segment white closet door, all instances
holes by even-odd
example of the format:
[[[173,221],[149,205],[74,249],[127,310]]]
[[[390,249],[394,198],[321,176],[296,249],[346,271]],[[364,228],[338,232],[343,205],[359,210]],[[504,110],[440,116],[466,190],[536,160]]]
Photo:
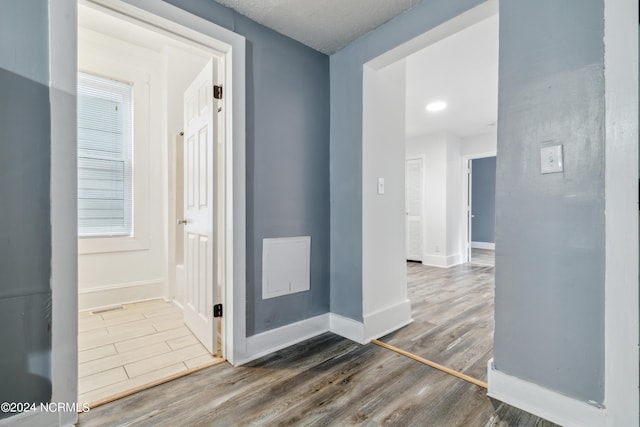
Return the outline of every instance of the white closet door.
[[[418,261],[422,261],[423,247],[423,192],[423,159],[410,159],[406,161],[406,193],[405,198],[406,210],[406,256],[407,260]]]

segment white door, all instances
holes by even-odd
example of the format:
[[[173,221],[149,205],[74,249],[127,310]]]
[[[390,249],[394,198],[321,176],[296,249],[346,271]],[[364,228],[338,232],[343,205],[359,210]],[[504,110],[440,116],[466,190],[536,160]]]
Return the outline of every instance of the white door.
[[[184,94],[184,167],[185,189],[184,196],[185,242],[184,246],[186,287],[184,310],[184,322],[194,334],[212,354],[217,353],[217,326],[213,316],[213,307],[217,302],[216,279],[219,275],[217,270],[217,243],[216,228],[218,212],[216,196],[217,174],[218,133],[217,120],[219,101],[213,98],[213,86],[217,79],[217,61],[213,58],[198,75]]]
[[[418,261],[422,261],[423,247],[423,160],[420,158],[416,159],[408,159],[406,162],[406,189],[405,194],[406,216],[406,256],[407,260]]]

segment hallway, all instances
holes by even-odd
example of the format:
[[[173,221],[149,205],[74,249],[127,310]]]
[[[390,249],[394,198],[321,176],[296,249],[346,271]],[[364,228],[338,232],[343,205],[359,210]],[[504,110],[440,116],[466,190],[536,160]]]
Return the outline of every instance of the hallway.
[[[220,426],[243,425],[324,425],[473,426],[526,426],[549,427],[553,424],[486,397],[485,390],[372,344],[362,346],[329,332],[241,367],[234,368],[226,364],[218,365],[80,414],[80,426],[120,425],[137,426],[208,425]],[[412,301],[414,322],[401,330],[382,338],[381,340],[486,381],[486,362],[491,356],[493,328],[493,268],[463,265],[446,270],[410,263],[409,268],[409,294]]]

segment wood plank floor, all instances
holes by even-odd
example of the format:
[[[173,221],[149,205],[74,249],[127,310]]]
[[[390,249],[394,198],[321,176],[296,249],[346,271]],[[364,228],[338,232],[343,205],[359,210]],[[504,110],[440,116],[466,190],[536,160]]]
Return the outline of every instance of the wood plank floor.
[[[80,426],[272,426],[442,426],[446,427],[463,426],[493,427],[518,426],[553,427],[551,423],[488,398],[485,390],[373,344],[359,345],[329,332],[241,367],[234,368],[227,364],[221,364],[80,414]],[[409,289],[415,322],[381,340],[486,381],[486,360],[491,357],[492,334],[493,268],[468,265],[441,269],[408,263]]]
[[[471,253],[471,263],[473,264],[489,266],[495,266],[495,250],[485,249],[472,248]]]
[[[121,309],[93,312],[86,311],[79,314],[78,359],[78,402],[92,404],[188,370],[224,359],[212,357],[184,324],[182,311],[172,303],[158,299],[155,300],[123,305]]]

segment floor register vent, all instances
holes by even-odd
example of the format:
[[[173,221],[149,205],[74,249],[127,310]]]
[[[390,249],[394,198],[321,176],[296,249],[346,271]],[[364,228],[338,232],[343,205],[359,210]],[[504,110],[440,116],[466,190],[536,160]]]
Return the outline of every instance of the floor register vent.
[[[116,306],[112,307],[109,307],[101,309],[91,311],[92,316],[93,315],[116,311],[124,310],[126,308],[123,306]]]

